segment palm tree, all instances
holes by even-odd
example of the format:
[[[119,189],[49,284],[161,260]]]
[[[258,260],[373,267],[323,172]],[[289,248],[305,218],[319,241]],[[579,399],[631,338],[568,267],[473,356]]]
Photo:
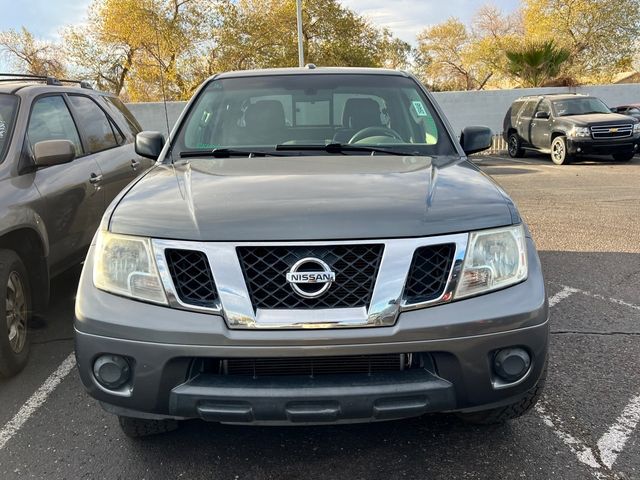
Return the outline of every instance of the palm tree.
[[[518,50],[505,51],[509,64],[509,70],[511,74],[517,77],[521,80],[524,87],[537,87],[542,86],[548,81],[557,77],[560,72],[562,64],[570,57],[570,51],[567,49],[556,47],[554,40],[535,43],[530,43]]]

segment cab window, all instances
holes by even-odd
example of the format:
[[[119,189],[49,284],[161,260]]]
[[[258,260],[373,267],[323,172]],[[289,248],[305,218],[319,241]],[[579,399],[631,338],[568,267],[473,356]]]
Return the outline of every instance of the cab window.
[[[325,145],[334,143],[385,146],[409,154],[448,155],[455,154],[455,149],[447,132],[429,99],[413,79],[395,75],[339,74],[316,75],[275,75],[218,79],[212,81],[203,89],[180,126],[177,138],[178,150],[190,150],[225,148],[246,148],[259,145],[262,149],[274,149],[281,145]]]

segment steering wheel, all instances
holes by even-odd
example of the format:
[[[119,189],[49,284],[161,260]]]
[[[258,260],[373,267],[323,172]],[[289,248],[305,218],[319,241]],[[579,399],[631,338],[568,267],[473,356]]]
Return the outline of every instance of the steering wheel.
[[[373,126],[371,127],[367,127],[355,133],[351,138],[348,143],[356,143],[366,138],[376,136],[381,136],[390,137],[400,141],[400,142],[404,142],[403,138],[401,137],[399,133],[392,129],[386,127],[380,126]]]

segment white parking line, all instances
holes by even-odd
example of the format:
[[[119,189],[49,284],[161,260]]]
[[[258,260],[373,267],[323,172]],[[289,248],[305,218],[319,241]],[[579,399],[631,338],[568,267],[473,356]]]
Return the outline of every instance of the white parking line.
[[[578,292],[580,290],[566,286],[564,285],[562,290],[549,298],[549,307],[553,307],[561,301],[567,298],[573,294]]]
[[[603,295],[583,290],[577,289],[573,289],[578,293],[595,298],[600,300],[604,300],[610,302],[640,311],[640,305],[636,305],[622,300],[611,297],[606,297]],[[569,288],[568,286],[564,288]]]
[[[72,352],[31,396],[18,412],[0,431],[0,450],[2,450],[7,443],[21,428],[30,417],[35,412],[44,404],[48,397],[68,374],[72,371],[76,364],[75,358],[75,354]]]
[[[584,443],[564,430],[561,419],[556,415],[548,413],[541,401],[536,405],[535,409],[545,424],[552,429],[555,433],[576,457],[581,462],[591,467],[594,478],[607,478],[606,470],[610,471],[613,465],[624,448],[628,440],[640,422],[640,395],[633,397],[616,421],[600,439],[597,443],[598,451],[594,454],[593,450]],[[549,298],[549,306],[552,307],[573,294],[578,293],[601,300],[610,302],[640,311],[640,306],[618,299],[563,285],[562,290]]]
[[[640,394],[631,399],[630,403],[625,408],[613,426],[602,437],[597,444],[602,461],[608,468],[611,468],[624,447],[627,441],[637,426],[640,421]]]
[[[547,412],[541,401],[539,401],[535,408],[540,417],[547,426],[551,428],[554,432],[577,458],[581,462],[594,469],[600,469],[601,466],[591,449],[582,442],[567,432],[563,430],[562,422],[558,416]]]

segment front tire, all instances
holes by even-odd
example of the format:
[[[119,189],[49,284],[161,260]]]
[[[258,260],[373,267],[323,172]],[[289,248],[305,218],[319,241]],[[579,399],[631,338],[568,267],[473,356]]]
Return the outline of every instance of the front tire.
[[[536,386],[527,392],[525,396],[518,401],[502,407],[470,413],[458,413],[457,416],[466,422],[478,425],[484,425],[499,424],[519,417],[525,414],[535,406],[542,394],[546,380],[547,369],[546,364]]]
[[[634,158],[635,152],[631,151],[633,152],[629,152],[619,153],[613,154],[613,159],[618,162],[628,162],[632,160]]]
[[[27,272],[21,259],[16,253],[10,250],[0,250],[0,377],[8,378],[17,374],[24,368],[28,360],[30,341],[28,334],[28,326],[31,315],[31,295]]]
[[[524,157],[525,152],[523,148],[521,143],[520,138],[516,132],[509,134],[508,141],[508,153],[511,158],[520,158]]]
[[[562,136],[558,136],[553,139],[551,146],[551,158],[553,162],[557,165],[569,164],[572,158],[569,154],[567,148],[567,144],[566,137]]]
[[[177,429],[179,425],[177,420],[168,419],[164,420],[157,420],[145,419],[122,416],[118,416],[120,426],[125,435],[131,438],[137,438],[171,432]]]

